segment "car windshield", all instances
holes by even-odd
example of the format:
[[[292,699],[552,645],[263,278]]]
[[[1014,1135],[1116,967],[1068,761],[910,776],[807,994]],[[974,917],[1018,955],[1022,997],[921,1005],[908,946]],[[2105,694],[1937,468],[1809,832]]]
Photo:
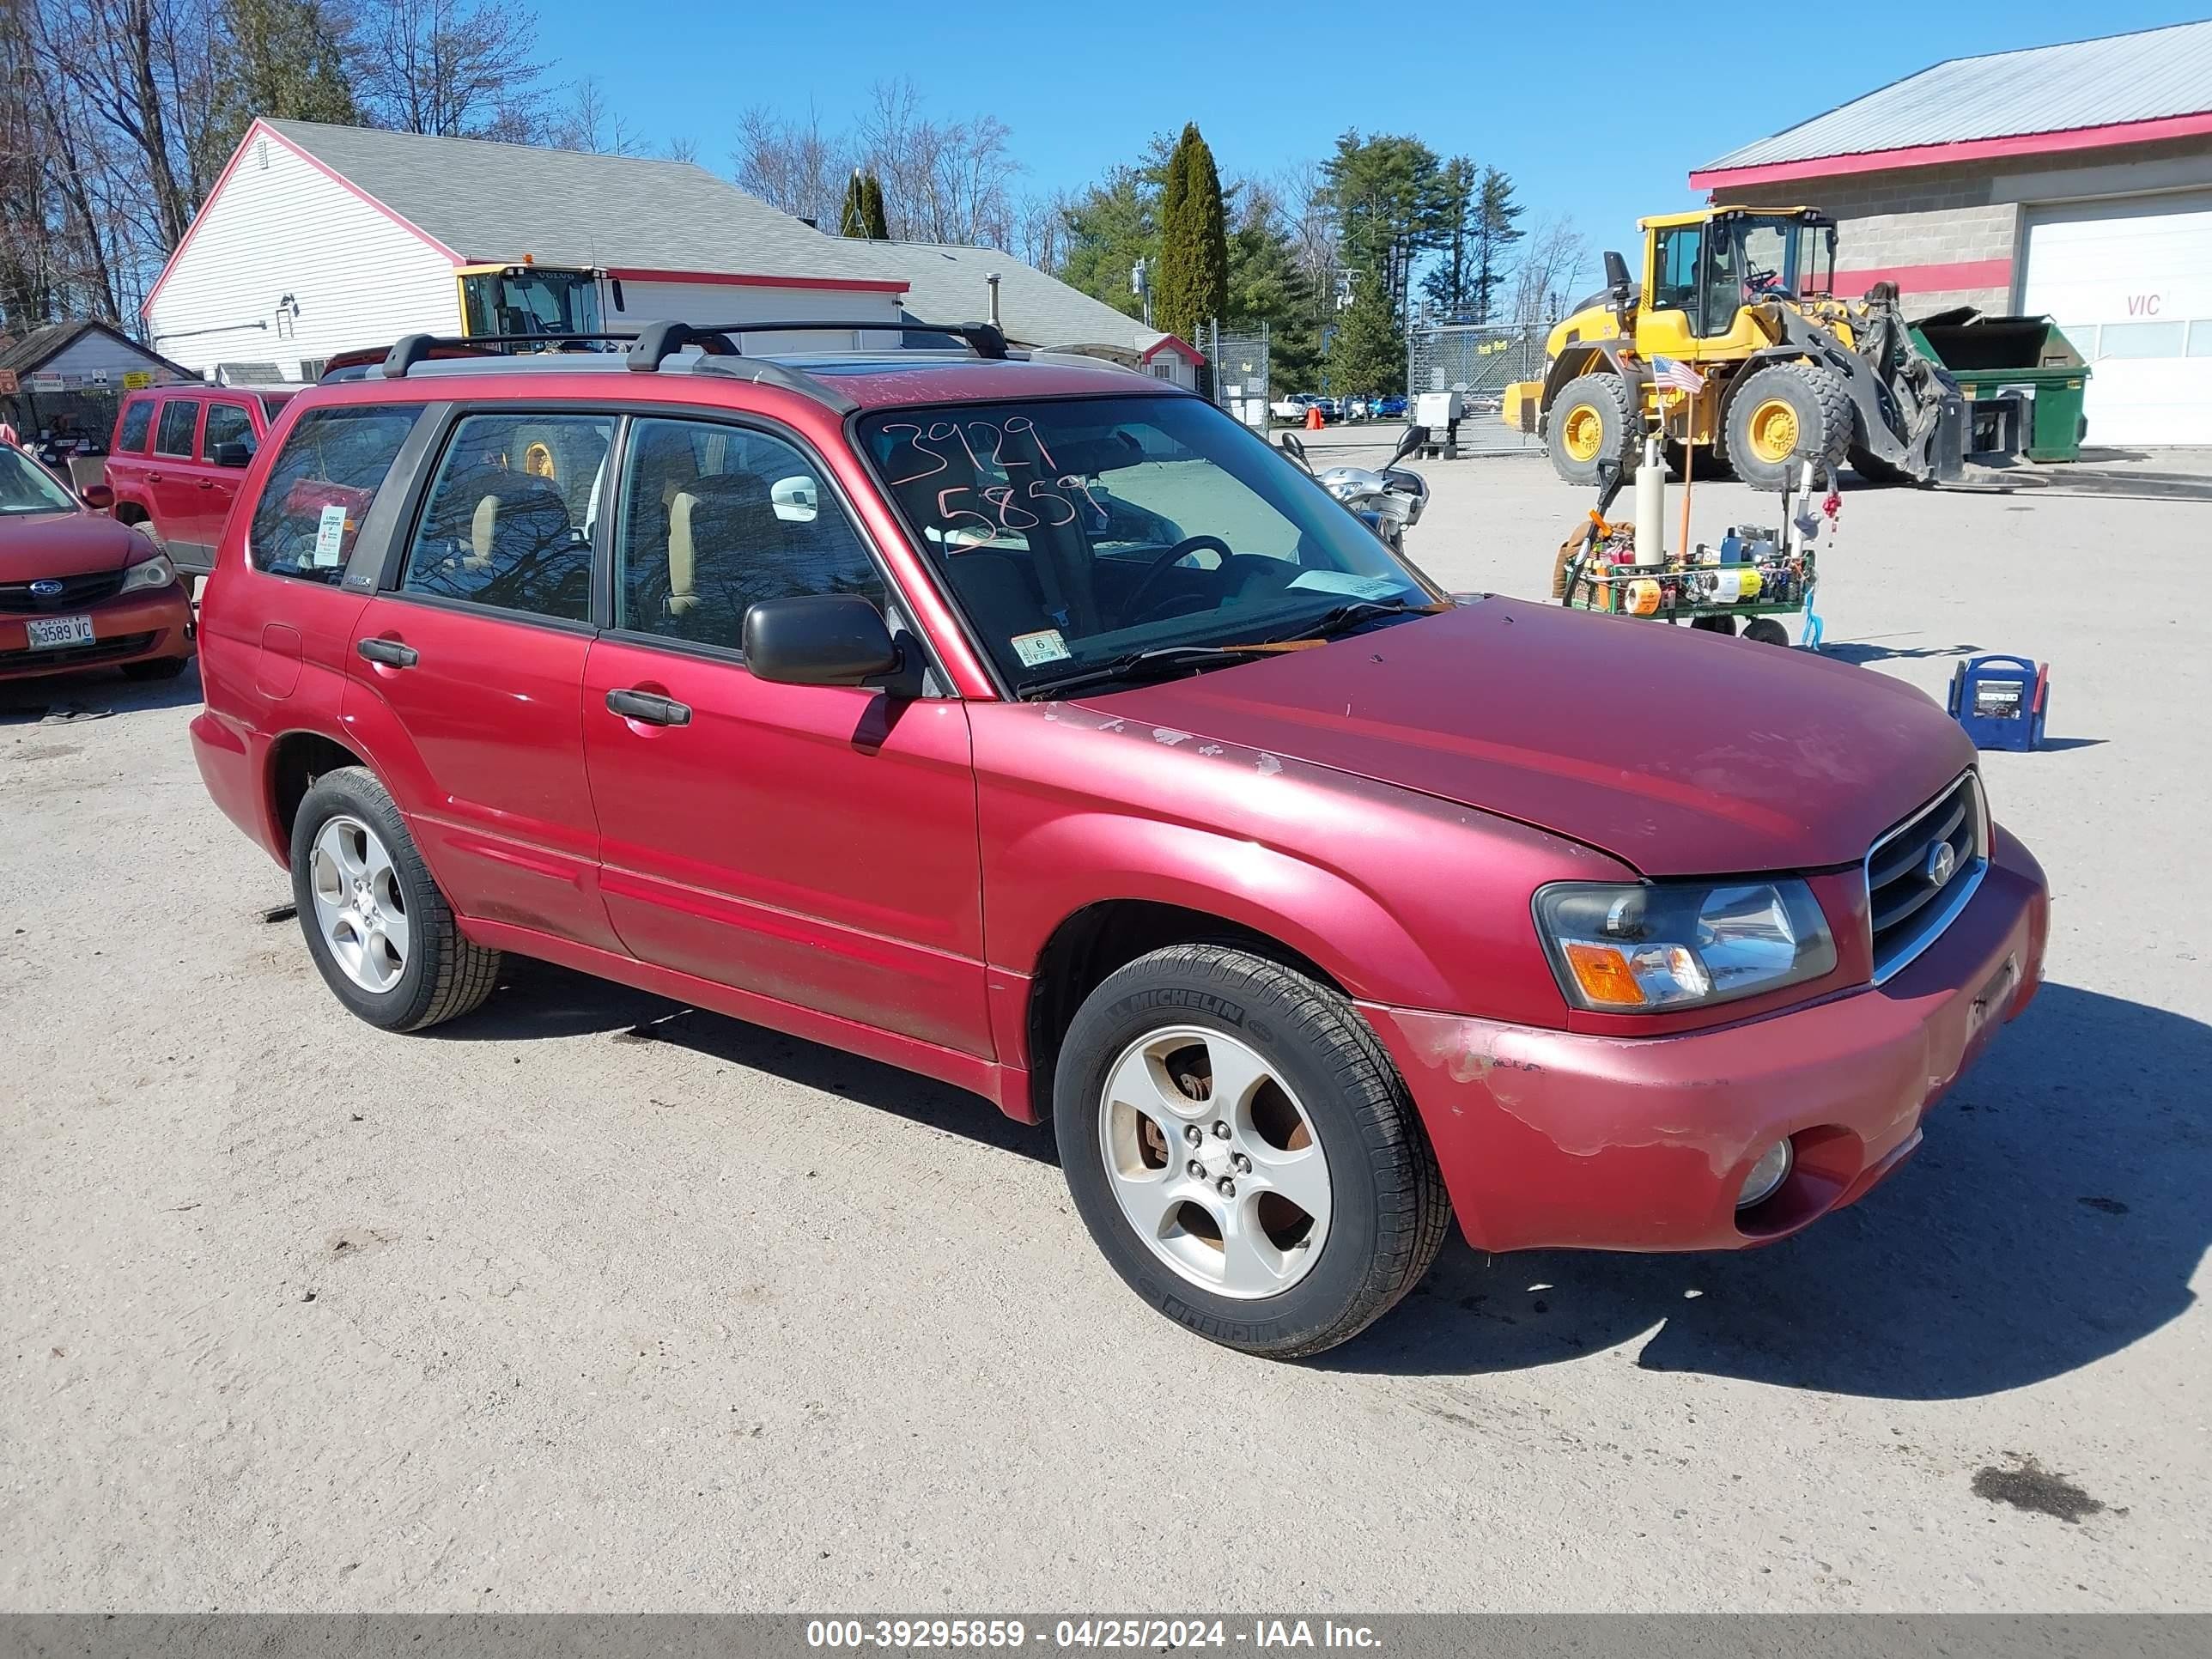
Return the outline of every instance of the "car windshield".
[[[1017,693],[1035,693],[1142,652],[1283,641],[1315,629],[1350,606],[1364,615],[1437,603],[1441,594],[1296,466],[1202,398],[1170,394],[880,411],[860,422],[860,441],[904,520]]]
[[[16,449],[0,445],[0,514],[43,514],[75,511],[76,501],[52,476]]]

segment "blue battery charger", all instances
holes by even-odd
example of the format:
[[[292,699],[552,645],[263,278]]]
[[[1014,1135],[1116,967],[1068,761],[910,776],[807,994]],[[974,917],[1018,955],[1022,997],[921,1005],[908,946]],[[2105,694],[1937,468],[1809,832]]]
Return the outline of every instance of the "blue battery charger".
[[[1948,710],[1978,749],[2024,751],[2039,748],[2044,738],[2049,690],[2049,665],[2008,654],[1990,653],[1974,656],[1956,667],[1949,694]]]

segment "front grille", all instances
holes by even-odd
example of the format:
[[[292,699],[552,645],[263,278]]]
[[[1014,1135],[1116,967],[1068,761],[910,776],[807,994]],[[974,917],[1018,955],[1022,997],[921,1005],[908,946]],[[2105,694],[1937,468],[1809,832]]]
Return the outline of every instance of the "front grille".
[[[88,644],[38,650],[24,648],[0,650],[0,672],[56,669],[93,664],[131,656],[149,647],[157,635],[153,631],[97,640]]]
[[[1970,772],[1936,799],[1876,841],[1866,857],[1875,982],[1892,976],[1927,948],[1962,909],[1984,877],[1987,863],[1986,814],[1977,775]]]
[[[19,612],[45,612],[73,611],[113,596],[120,590],[125,573],[120,569],[75,574],[58,578],[61,592],[50,595],[33,594],[31,582],[0,582],[0,611]]]

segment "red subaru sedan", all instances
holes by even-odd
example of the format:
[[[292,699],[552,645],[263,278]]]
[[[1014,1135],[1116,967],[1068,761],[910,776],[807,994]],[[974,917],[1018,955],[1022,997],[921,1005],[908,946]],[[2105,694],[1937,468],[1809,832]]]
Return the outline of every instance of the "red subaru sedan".
[[[21,449],[0,442],[0,680],[114,665],[133,678],[168,678],[179,673],[193,654],[193,618],[186,593],[168,559],[145,536],[99,512],[112,501],[105,486],[90,486],[81,497]]]
[[[301,394],[256,458],[205,593],[198,762],[216,801],[290,872],[307,951],[339,1002],[377,1026],[410,1030],[467,1012],[490,994],[502,951],[546,959],[947,1079],[1054,1132],[1077,1210],[1112,1266],[1154,1308],[1214,1340],[1267,1356],[1313,1353],[1355,1334],[1416,1284],[1455,1219],[1482,1249],[1735,1249],[1779,1238],[1863,1196],[1920,1145],[1936,1101],[2038,988],[2048,919],[2042,871],[1993,817],[1960,730],[1917,690],[1853,666],[1699,633],[1439,589],[1286,460],[1201,398],[1115,368],[1011,359],[994,330],[961,330],[975,350],[748,357],[730,333],[657,324],[627,350],[473,362],[416,337],[366,377]]]

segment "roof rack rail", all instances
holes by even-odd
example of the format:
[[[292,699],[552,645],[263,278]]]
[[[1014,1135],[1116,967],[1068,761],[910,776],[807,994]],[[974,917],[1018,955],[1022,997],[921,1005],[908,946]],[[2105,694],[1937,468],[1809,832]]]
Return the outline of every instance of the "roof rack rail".
[[[660,360],[689,344],[704,344],[709,336],[721,339],[730,349],[728,354],[709,352],[714,355],[743,355],[736,337],[751,334],[847,331],[947,336],[963,341],[981,358],[1001,362],[1010,356],[1006,337],[998,326],[986,323],[935,323],[838,319],[750,321],[703,326],[668,322],[647,325],[631,350],[632,367],[648,373]]]
[[[563,332],[542,334],[459,337],[418,333],[404,336],[396,342],[382,362],[385,378],[403,379],[413,367],[436,356],[438,351],[520,344],[556,347],[574,343],[631,341],[637,337],[633,332]]]

